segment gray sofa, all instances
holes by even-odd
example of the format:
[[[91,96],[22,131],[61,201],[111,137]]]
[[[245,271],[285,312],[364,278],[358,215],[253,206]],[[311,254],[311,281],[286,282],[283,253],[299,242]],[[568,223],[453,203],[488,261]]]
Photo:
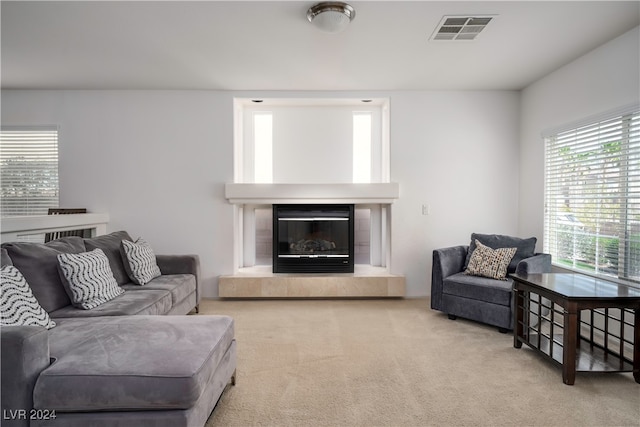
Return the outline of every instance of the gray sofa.
[[[517,250],[507,270],[508,273],[543,273],[551,271],[551,258],[550,254],[535,253],[536,238],[523,239],[501,235],[472,233],[470,244],[433,250],[433,258],[431,292],[431,308],[448,314],[450,319],[464,318],[495,326],[503,333],[514,328],[514,304],[513,279],[499,280],[485,277],[468,275],[464,273],[476,240],[494,249],[516,246]]]
[[[162,274],[143,286],[131,284],[120,251],[120,241],[132,239],[125,231],[88,239],[68,237],[44,244],[15,242],[3,244],[1,251],[2,265],[13,265],[22,273],[39,303],[57,324],[52,329],[36,326],[4,326],[0,329],[2,426],[203,426],[227,385],[235,383],[236,353],[233,319],[227,316],[183,316],[196,309],[200,300],[199,279],[199,258],[194,255],[157,255],[156,260]],[[57,270],[57,254],[90,251],[99,247],[107,256],[113,274],[124,293],[90,311],[72,306]]]

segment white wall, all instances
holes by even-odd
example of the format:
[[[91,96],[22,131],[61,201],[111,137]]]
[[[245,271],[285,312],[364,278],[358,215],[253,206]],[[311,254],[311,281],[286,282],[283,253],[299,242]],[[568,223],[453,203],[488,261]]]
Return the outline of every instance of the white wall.
[[[595,115],[640,102],[640,26],[579,58],[539,80],[522,91],[521,110],[520,187],[519,185],[520,201],[518,221],[520,235],[538,235],[538,249],[542,249],[544,202],[544,146],[541,135],[543,131],[591,117]]]
[[[231,261],[233,234],[233,210],[224,200],[224,183],[232,181],[233,125],[232,98],[231,94],[190,91],[179,92],[133,91],[2,91],[2,125],[25,125],[38,123],[59,125],[60,206],[65,207],[85,207],[94,212],[107,212],[111,216],[107,231],[126,230],[135,238],[142,236],[151,244],[157,254],[195,253],[200,255],[206,295],[218,295],[214,289],[215,275],[228,271]]]
[[[265,93],[198,91],[2,91],[2,125],[59,124],[61,207],[87,207],[90,211],[110,213],[109,231],[127,229],[133,237],[144,236],[158,253],[195,253],[200,254],[205,296],[217,297],[217,275],[233,273],[233,207],[224,200],[224,183],[233,181],[233,97],[316,97],[319,93]],[[389,97],[391,105],[391,181],[400,183],[400,198],[392,207],[392,271],[407,277],[407,295],[411,297],[429,295],[432,250],[438,247],[468,243],[470,232],[513,234],[518,231],[518,144],[519,94],[515,92],[400,92],[354,93],[322,93],[327,97]],[[421,204],[430,204],[431,214],[423,217]]]
[[[394,272],[406,274],[409,296],[422,295],[430,292],[433,249],[455,245],[468,244],[471,232],[513,234],[517,231],[518,143],[519,94],[515,92],[412,92],[391,98],[391,180],[400,182],[400,198],[392,207],[393,236],[392,243],[392,267]],[[427,216],[422,216],[422,204],[428,205],[431,213]]]

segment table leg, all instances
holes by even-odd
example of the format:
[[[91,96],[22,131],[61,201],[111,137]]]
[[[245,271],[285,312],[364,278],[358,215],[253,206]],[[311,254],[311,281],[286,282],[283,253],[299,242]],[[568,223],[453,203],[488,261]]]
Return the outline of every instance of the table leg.
[[[640,384],[640,309],[635,309],[634,324],[634,339],[633,362],[633,375],[636,382]]]
[[[522,348],[522,343],[519,338],[524,338],[523,334],[524,330],[523,326],[524,314],[524,298],[527,297],[528,299],[528,294],[523,291],[514,288],[514,303],[516,312],[515,315],[515,323],[513,331],[514,335],[514,348]]]
[[[569,303],[565,308],[564,317],[563,350],[563,382],[568,385],[573,385],[575,381],[576,371],[576,353],[578,338],[578,316],[576,304]]]

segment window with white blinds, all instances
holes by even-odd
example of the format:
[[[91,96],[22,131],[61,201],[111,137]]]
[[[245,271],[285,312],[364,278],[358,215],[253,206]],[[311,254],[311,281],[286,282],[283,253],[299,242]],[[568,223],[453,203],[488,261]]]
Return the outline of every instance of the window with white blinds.
[[[3,127],[0,132],[0,180],[1,188],[0,211],[2,217],[47,214],[48,208],[58,207],[59,195],[58,166],[58,128],[7,128]]]
[[[552,255],[554,264],[591,274],[611,276],[640,283],[640,115],[638,106],[625,111],[565,130],[545,135],[545,197],[544,250]]]

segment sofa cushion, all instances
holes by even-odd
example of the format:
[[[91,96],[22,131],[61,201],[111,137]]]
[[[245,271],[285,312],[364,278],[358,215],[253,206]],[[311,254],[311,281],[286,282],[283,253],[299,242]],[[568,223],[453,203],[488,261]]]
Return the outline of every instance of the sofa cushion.
[[[86,251],[82,238],[75,236],[71,236],[45,243],[17,242],[5,243],[1,246],[6,249],[13,263],[23,275],[29,284],[34,295],[42,307],[49,313],[63,307],[71,304],[58,272],[58,264],[57,255],[63,253],[80,253]]]
[[[500,305],[510,306],[512,297],[513,279],[499,280],[476,276],[472,276],[462,273],[458,273],[444,279],[443,284],[443,294],[447,294],[470,299],[488,302]]]
[[[125,292],[117,284],[110,268],[108,259],[100,248],[79,254],[58,254],[59,268],[63,283],[74,306],[82,309],[89,310],[111,300]]]
[[[51,320],[48,314],[40,305],[33,295],[31,290],[24,277],[16,267],[9,265],[0,268],[0,322],[2,325],[41,326],[50,329],[56,326],[55,322]]]
[[[108,258],[110,266],[116,282],[120,285],[130,282],[130,279],[126,271],[120,251],[120,245],[122,240],[132,240],[129,234],[125,231],[117,231],[109,234],[83,240],[87,251],[90,251],[98,248],[102,250]]]
[[[2,248],[0,248],[0,266],[6,266],[13,265],[13,264],[9,255],[6,249]]]
[[[464,273],[470,275],[481,276],[501,280],[506,280],[507,268],[516,251],[517,248],[506,248],[492,249],[476,240],[476,248],[472,254],[467,268]]]
[[[168,313],[172,307],[172,298],[170,292],[163,290],[159,290],[145,289],[144,292],[127,292],[91,310],[84,310],[76,308],[70,305],[50,313],[51,317],[55,319],[64,318],[90,317],[107,316],[144,315],[163,315]]]
[[[232,318],[225,316],[137,316],[125,317],[78,319],[61,319],[50,335],[51,348],[50,353],[55,362],[41,373],[34,390],[34,407],[62,411],[88,411],[186,409],[194,405],[214,376],[217,367],[234,340],[234,324]]]
[[[524,259],[534,256],[537,239],[534,237],[522,239],[522,238],[503,235],[491,234],[485,234],[471,233],[471,240],[463,269],[467,268],[472,254],[476,247],[475,241],[478,240],[483,244],[493,249],[517,247],[516,253],[509,264],[507,271],[509,273],[514,273],[519,262]]]
[[[173,275],[162,275],[155,278],[142,287],[134,284],[128,284],[121,286],[129,293],[139,291],[144,292],[148,290],[161,290],[170,293],[172,306],[175,306],[190,295],[196,292],[196,280],[194,275],[190,274],[177,274]]]
[[[134,242],[127,240],[122,240],[121,245],[121,253],[126,271],[132,282],[139,285],[144,285],[153,279],[161,275],[160,270],[156,262],[155,254],[149,244],[144,240],[140,238]]]

